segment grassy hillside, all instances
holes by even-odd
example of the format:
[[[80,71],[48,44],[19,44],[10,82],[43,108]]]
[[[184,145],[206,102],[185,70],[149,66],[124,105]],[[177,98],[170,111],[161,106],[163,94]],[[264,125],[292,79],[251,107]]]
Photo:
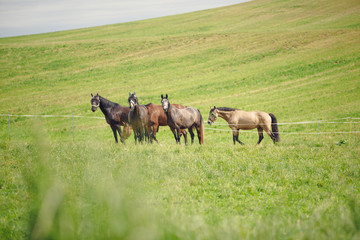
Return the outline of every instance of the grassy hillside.
[[[253,1],[248,3],[207,11],[123,24],[30,36],[0,39],[1,53],[1,100],[3,114],[56,114],[94,116],[89,107],[90,92],[99,92],[102,96],[126,106],[128,91],[136,91],[141,103],[155,102],[160,105],[160,94],[168,93],[172,102],[198,107],[206,116],[210,105],[235,107],[247,110],[261,110],[275,113],[281,122],[339,118],[360,115],[357,108],[359,97],[359,27],[359,5],[356,0],[337,3],[325,1],[307,2],[300,4],[290,1]],[[92,120],[78,123],[87,133],[90,126],[99,126]],[[2,118],[3,136],[7,134],[5,123]],[[61,128],[57,120],[50,124]],[[102,129],[99,134],[107,139],[109,134],[101,135]],[[95,116],[103,116],[99,111]],[[56,135],[58,128],[52,134]]]
[[[260,146],[255,146],[257,139],[256,131],[241,133],[239,138],[247,145],[233,147],[231,134],[226,126],[207,126],[205,146],[177,146],[168,128],[163,126],[157,136],[162,145],[135,146],[132,135],[124,145],[115,145],[110,129],[103,119],[82,118],[46,118],[11,117],[10,138],[7,116],[0,116],[0,236],[9,239],[30,238],[87,239],[92,238],[163,239],[222,239],[227,238],[270,239],[350,239],[360,237],[360,188],[359,135],[352,132],[360,127],[356,120],[344,117],[360,118],[360,5],[358,1],[283,1],[255,0],[247,3],[222,8],[142,21],[53,33],[0,39],[0,114],[69,115],[88,117],[103,117],[102,112],[91,112],[90,93],[97,93],[110,100],[126,105],[129,91],[136,91],[141,103],[160,103],[160,95],[167,93],[171,102],[199,108],[205,120],[212,105],[239,108],[246,110],[260,110],[274,113],[281,124],[315,120],[315,124],[294,124],[280,125],[282,141],[274,147],[267,135]],[[317,123],[320,119],[338,123]]]

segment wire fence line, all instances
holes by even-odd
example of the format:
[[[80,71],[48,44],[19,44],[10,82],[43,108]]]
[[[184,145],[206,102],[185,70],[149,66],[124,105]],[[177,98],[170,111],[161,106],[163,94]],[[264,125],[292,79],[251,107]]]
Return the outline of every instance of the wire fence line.
[[[341,118],[329,120],[306,121],[298,122],[290,122],[276,123],[279,125],[297,125],[314,124],[318,124],[318,132],[288,132],[284,131],[280,132],[281,134],[296,135],[313,135],[336,134],[354,134],[356,140],[356,135],[360,133],[360,132],[356,130],[356,124],[360,122],[354,120],[360,120],[360,118],[354,117],[347,117],[345,118]],[[105,120],[105,117],[80,116],[78,115],[32,115],[26,114],[22,115],[18,114],[0,114],[0,117],[8,117],[9,135],[9,139],[11,132],[11,117],[21,117],[44,118],[72,118],[72,125],[73,138],[74,140],[75,130],[74,118],[100,119]],[[324,132],[320,132],[320,124],[353,124],[353,131],[346,131]],[[239,124],[217,123],[212,123],[213,125],[218,126],[232,126],[237,125],[235,126],[248,125],[246,124]],[[213,128],[203,127],[207,130],[218,131],[231,132],[234,130],[229,129],[225,129]],[[253,133],[257,134],[257,131],[241,131],[247,133]]]
[[[33,117],[54,118],[78,118],[99,119],[105,119],[105,117],[93,117],[89,116],[69,115],[31,115],[27,114],[23,115],[15,114],[0,114],[0,116],[11,117]],[[320,123],[337,124],[341,123],[342,124],[351,124],[355,122],[336,122],[336,120],[343,120],[347,119],[356,120],[360,120],[360,118],[346,117],[348,118],[341,118],[330,120],[325,120],[309,121],[295,122],[291,122],[277,123],[277,125],[292,125],[311,124]],[[214,125],[227,125],[225,126],[232,125],[238,125],[236,126],[245,125],[249,125],[247,124],[238,124],[218,123],[211,123]],[[354,123],[358,123],[360,122],[356,122]]]
[[[282,132],[272,132],[275,133],[283,134],[296,135],[315,135],[322,134],[320,135],[331,134],[356,134],[360,133],[360,131],[341,132],[286,132],[280,131]],[[204,128],[204,129],[218,131],[222,131],[231,132],[234,130],[228,129],[224,129],[208,128]],[[249,133],[258,134],[258,132],[256,131],[242,131],[242,133]]]
[[[304,122],[296,122],[278,123],[274,123],[271,125],[276,125],[274,124],[281,125],[295,125],[312,124],[324,123],[331,124],[340,124],[338,123],[345,124],[352,124],[355,122],[337,122],[319,121],[306,121]],[[212,125],[223,126],[239,126],[244,125],[246,126],[250,124],[237,124],[219,123],[212,123]],[[257,124],[260,125],[266,125],[264,124]],[[354,123],[358,123],[360,122],[356,122]]]
[[[98,119],[105,119],[105,117],[94,117],[86,116],[68,115],[27,115],[9,114],[0,114],[0,116],[18,117],[35,117],[52,118],[81,118]]]

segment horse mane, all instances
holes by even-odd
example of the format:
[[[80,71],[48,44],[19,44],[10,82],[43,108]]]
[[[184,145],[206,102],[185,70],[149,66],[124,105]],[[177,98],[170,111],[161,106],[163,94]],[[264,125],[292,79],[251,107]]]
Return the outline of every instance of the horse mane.
[[[104,106],[109,107],[115,107],[119,105],[120,104],[111,101],[103,97],[99,96],[100,100],[100,104],[101,102]]]
[[[239,109],[224,107],[217,107],[219,108],[215,108],[221,111],[232,111],[239,110]]]

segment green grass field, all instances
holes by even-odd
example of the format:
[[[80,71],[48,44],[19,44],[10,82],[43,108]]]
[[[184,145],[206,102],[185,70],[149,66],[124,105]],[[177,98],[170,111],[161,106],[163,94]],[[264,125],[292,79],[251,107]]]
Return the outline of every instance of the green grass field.
[[[0,39],[0,179],[0,239],[301,239],[360,239],[360,133],[360,70],[360,4],[357,0],[334,1],[255,0],[240,5],[142,21],[68,31]],[[133,135],[123,144],[115,144],[112,133],[105,120],[87,117],[103,117],[102,111],[91,112],[90,93],[97,93],[110,100],[127,106],[128,91],[135,91],[141,104],[161,102],[160,95],[168,93],[170,102],[199,108],[206,121],[210,106],[239,108],[247,111],[258,110],[274,113],[280,123],[313,122],[300,124],[283,124],[279,126],[281,142],[275,145],[267,135],[258,147],[256,130],[241,132],[239,139],[247,145],[233,145],[229,127],[222,125],[206,126],[204,147],[196,143],[192,146],[176,145],[169,127],[161,127],[157,137],[161,144],[135,145]],[[59,117],[38,117],[10,116],[10,129],[7,115],[74,115],[82,118]],[[224,124],[225,120],[220,119],[215,123]]]

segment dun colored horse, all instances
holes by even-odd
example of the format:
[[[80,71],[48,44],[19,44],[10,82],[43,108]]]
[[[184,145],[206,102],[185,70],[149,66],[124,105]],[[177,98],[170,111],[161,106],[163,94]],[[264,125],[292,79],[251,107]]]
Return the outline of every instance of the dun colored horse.
[[[163,109],[167,116],[167,123],[170,128],[176,129],[177,133],[177,143],[180,143],[181,129],[188,129],[192,140],[192,145],[194,140],[194,134],[192,129],[195,127],[197,131],[199,142],[200,144],[204,144],[204,128],[203,119],[199,110],[189,107],[181,109],[177,108],[171,104],[168,99],[168,95],[165,96],[161,95],[162,101],[162,105]],[[187,138],[185,134],[185,143],[187,146]]]
[[[233,133],[233,140],[234,144],[237,142],[243,145],[244,144],[238,138],[239,133],[239,129],[245,130],[249,130],[257,128],[259,137],[258,143],[259,145],[263,138],[263,130],[267,133],[273,141],[274,143],[280,141],[278,126],[276,117],[271,113],[267,113],[259,111],[254,111],[248,112],[237,109],[231,108],[222,107],[216,108],[214,105],[214,108],[209,107],[211,109],[209,114],[208,123],[210,125],[219,117],[220,117],[227,121]]]
[[[142,143],[144,139],[149,142],[150,133],[148,109],[143,105],[139,105],[138,102],[135,92],[132,95],[129,91],[129,96],[128,101],[130,106],[129,121],[134,131],[135,144],[138,140],[140,142],[138,143]]]
[[[128,117],[129,111],[130,113],[130,108],[122,106],[117,103],[112,102],[98,95],[98,93],[94,96],[91,92],[91,99],[92,111],[95,112],[99,106],[105,117],[106,121],[110,126],[113,132],[116,143],[118,143],[117,131],[120,137],[120,141],[123,143],[125,139],[127,139],[131,134],[131,127],[129,123]],[[124,126],[122,134],[121,126]]]

